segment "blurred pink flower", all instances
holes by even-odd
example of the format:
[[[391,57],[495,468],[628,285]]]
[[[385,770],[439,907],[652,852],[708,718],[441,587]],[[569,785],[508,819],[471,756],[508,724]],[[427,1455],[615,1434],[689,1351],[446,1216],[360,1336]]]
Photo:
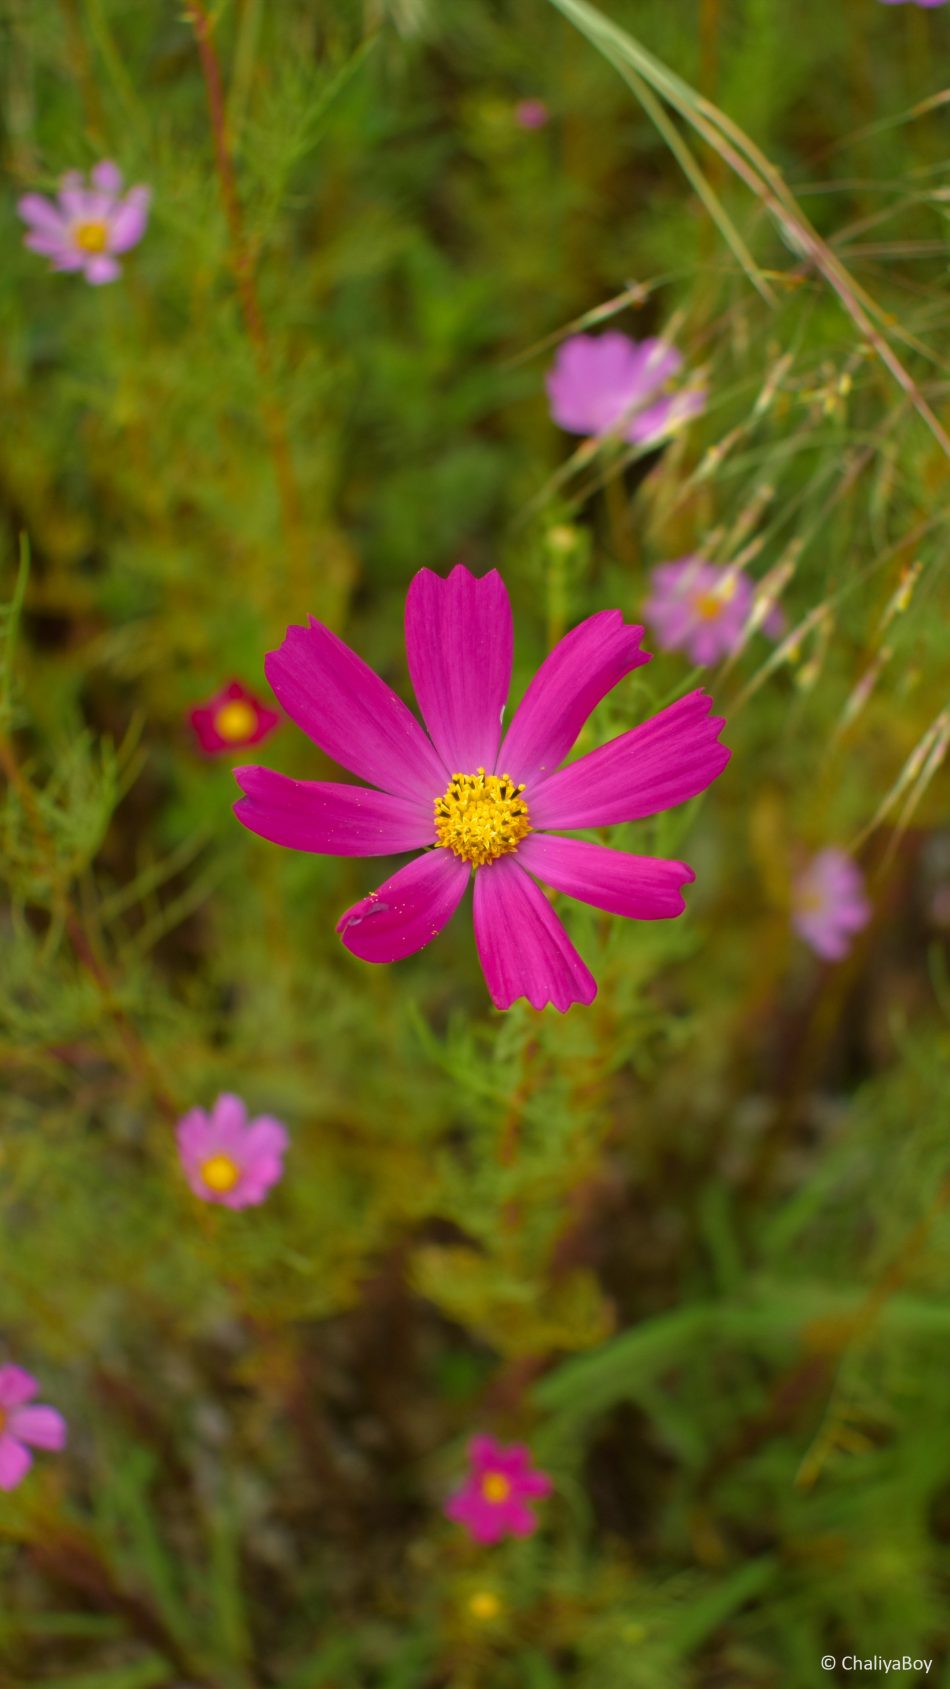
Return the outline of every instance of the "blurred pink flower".
[[[638,343],[619,331],[609,331],[599,335],[579,334],[562,343],[546,382],[553,421],[570,433],[598,438],[610,434],[634,444],[655,443],[674,430],[676,426],[701,412],[707,399],[704,389],[684,389],[658,397],[683,366],[680,353],[670,344],[654,337]]]
[[[32,1402],[39,1388],[35,1379],[16,1365],[0,1366],[0,1490],[8,1491],[20,1484],[32,1462],[30,1446],[47,1450],[60,1450],[65,1446],[67,1430],[63,1416],[54,1408]]]
[[[849,951],[854,934],[866,925],[871,916],[871,908],[865,894],[863,875],[850,856],[838,848],[827,848],[816,854],[796,880],[793,890],[793,927],[801,938],[823,959],[833,962],[842,959]]]
[[[534,130],[544,127],[549,122],[549,112],[545,103],[538,98],[528,98],[517,103],[515,110],[516,121],[523,129]]]
[[[280,714],[260,703],[254,695],[238,681],[233,681],[215,694],[205,703],[194,708],[189,718],[202,750],[209,755],[217,755],[252,746],[266,738],[280,723]]]
[[[82,271],[89,284],[100,285],[116,280],[121,272],[117,257],[140,242],[147,224],[151,193],[148,187],[136,186],[121,197],[122,175],[116,163],[104,161],[92,168],[89,187],[80,172],[71,172],[63,178],[57,202],[33,193],[19,199],[17,210],[28,227],[24,245],[50,259],[52,269],[59,271]]]
[[[289,1141],[285,1126],[267,1115],[248,1122],[246,1106],[237,1096],[222,1093],[210,1114],[199,1108],[192,1109],[177,1125],[176,1134],[181,1163],[192,1191],[202,1200],[238,1209],[260,1204],[282,1176],[284,1155]]]
[[[529,1536],[537,1529],[537,1521],[529,1503],[551,1494],[552,1484],[548,1475],[533,1466],[530,1450],[521,1444],[504,1446],[487,1436],[475,1436],[469,1446],[470,1473],[464,1484],[449,1499],[445,1507],[446,1516],[464,1526],[476,1542],[491,1545],[506,1536]]]
[[[738,647],[748,621],[754,600],[754,583],[740,570],[728,565],[713,565],[694,555],[659,565],[651,571],[652,592],[643,609],[644,617],[653,629],[662,650],[684,649],[696,665],[708,666]],[[776,638],[784,625],[781,611],[775,606],[764,619],[763,631]]]
[[[311,617],[308,627],[292,627],[264,667],[282,707],[325,753],[372,786],[299,781],[254,765],[234,770],[245,796],[234,807],[239,820],[251,831],[286,847],[348,857],[421,852],[342,916],[337,928],[347,949],[367,962],[390,963],[420,951],[447,925],[473,878],[476,946],[492,999],[502,1009],[524,996],[536,1009],[592,1002],[598,988],[536,880],[600,909],[636,919],[668,919],[683,912],[682,886],[695,877],[684,863],[628,853],[554,835],[562,831],[615,825],[656,814],[704,791],[726,766],[730,752],[716,741],[724,721],[710,717],[711,698],[699,689],[559,771],[593,709],[624,676],[650,659],[641,648],[642,628],[626,626],[618,610],[602,610],[572,629],[542,664],[503,735],[502,720],[511,681],[514,630],[507,590],[496,571],[478,579],[458,564],[446,580],[422,569],[410,584],[406,607],[407,665],[430,736],[396,694],[330,630]]]

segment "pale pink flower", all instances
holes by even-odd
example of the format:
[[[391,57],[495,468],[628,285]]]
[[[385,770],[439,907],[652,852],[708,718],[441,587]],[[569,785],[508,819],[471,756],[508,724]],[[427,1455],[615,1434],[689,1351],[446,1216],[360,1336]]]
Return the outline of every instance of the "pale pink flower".
[[[794,884],[792,924],[799,936],[822,958],[829,961],[839,961],[849,952],[854,935],[870,920],[871,908],[865,894],[863,874],[850,856],[839,848],[827,848],[814,855]]]
[[[505,1446],[486,1436],[475,1436],[469,1446],[470,1473],[464,1483],[449,1499],[445,1507],[447,1517],[463,1525],[474,1539],[481,1544],[492,1544],[506,1536],[528,1536],[537,1529],[537,1521],[529,1503],[551,1494],[551,1477],[533,1466],[530,1449],[520,1444]]]
[[[146,186],[135,186],[122,196],[122,175],[116,163],[104,160],[93,168],[88,186],[80,172],[71,172],[63,178],[57,201],[30,193],[19,200],[17,210],[29,229],[24,242],[27,247],[49,258],[53,269],[59,271],[81,271],[88,282],[97,286],[117,280],[121,268],[116,259],[140,241],[147,225],[151,192]]]
[[[569,433],[598,438],[611,435],[633,444],[654,444],[704,408],[707,394],[699,387],[666,391],[682,367],[682,356],[670,343],[654,337],[638,343],[617,330],[596,335],[578,334],[562,343],[546,383],[553,421]]]
[[[694,555],[659,565],[651,571],[651,594],[643,609],[644,618],[654,630],[660,648],[685,650],[697,666],[707,666],[732,653],[740,644],[752,611],[755,584],[740,570],[728,565],[713,565]],[[763,631],[776,638],[784,625],[780,611],[774,607],[763,620]]]
[[[260,1204],[282,1176],[284,1155],[289,1141],[285,1126],[268,1115],[249,1121],[245,1105],[236,1095],[221,1094],[210,1114],[199,1108],[192,1109],[177,1125],[176,1134],[181,1163],[192,1191],[202,1200],[238,1209]]]
[[[40,1386],[33,1377],[16,1365],[0,1366],[0,1490],[8,1491],[20,1484],[32,1463],[31,1447],[55,1451],[62,1450],[66,1441],[67,1431],[65,1419],[56,1409],[32,1402]]]

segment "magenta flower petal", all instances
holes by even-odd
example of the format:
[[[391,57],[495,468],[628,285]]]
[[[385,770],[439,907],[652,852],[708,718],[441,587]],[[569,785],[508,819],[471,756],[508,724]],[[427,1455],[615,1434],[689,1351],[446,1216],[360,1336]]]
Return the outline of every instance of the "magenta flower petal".
[[[508,592],[496,570],[477,578],[459,563],[444,580],[427,569],[420,570],[411,582],[406,602],[405,625],[408,666],[417,701],[435,747],[449,773],[494,769],[501,733],[501,719],[510,688],[513,651],[513,626]]]
[[[585,903],[625,917],[642,920],[666,919],[678,917],[686,909],[681,888],[695,879],[692,869],[677,861],[630,854],[593,843],[532,832],[519,847],[518,861],[532,874],[551,887]]]
[[[103,254],[90,258],[85,265],[85,273],[87,281],[96,286],[108,284],[118,279],[121,269],[116,259],[107,254]]]
[[[42,1405],[21,1406],[9,1413],[8,1422],[10,1435],[21,1441],[43,1449],[56,1451],[64,1447],[67,1434],[66,1422],[63,1416],[52,1407]]]
[[[0,1490],[8,1491],[16,1487],[26,1475],[32,1463],[32,1458],[27,1447],[10,1434],[5,1432],[0,1434]]]
[[[699,795],[724,770],[732,753],[717,741],[725,720],[709,716],[713,701],[703,690],[695,690],[638,726],[566,767],[541,784],[531,796],[531,817],[534,828],[561,830],[617,824],[649,816]]]
[[[539,1010],[550,1003],[563,1014],[574,1002],[589,1004],[597,994],[596,982],[572,944],[560,920],[537,885],[514,859],[503,857],[475,874],[474,921],[477,950],[492,1000],[497,1008],[506,1009],[518,998],[523,996]]]
[[[66,1439],[66,1422],[54,1408],[31,1402],[39,1387],[32,1376],[17,1366],[8,1365],[0,1368],[0,1490],[10,1490],[20,1483],[31,1466],[31,1457],[27,1444],[52,1451],[62,1448]]]
[[[7,1410],[18,1407],[32,1399],[36,1394],[39,1387],[34,1377],[16,1365],[6,1365],[0,1368],[0,1409]]]
[[[397,854],[435,844],[433,804],[395,796],[366,787],[293,779],[260,766],[236,767],[234,774],[245,796],[234,805],[235,814],[248,830],[283,846],[299,850],[345,856],[368,856]]]
[[[650,654],[641,649],[643,627],[626,625],[620,611],[605,610],[592,615],[566,635],[542,663],[518,706],[499,752],[497,767],[519,783],[528,783],[552,773],[572,748],[592,710],[625,675],[650,660]]]
[[[139,187],[131,190],[125,198],[112,213],[110,219],[110,250],[115,253],[122,253],[138,243],[144,234],[148,221],[151,193],[147,187]]]
[[[577,334],[562,344],[546,381],[553,421],[569,432],[598,438],[611,433],[634,444],[656,438],[703,407],[705,395],[694,389],[660,399],[655,396],[678,374],[683,360],[674,346],[656,337],[638,343],[616,330],[597,335]]]
[[[706,407],[707,395],[705,389],[693,388],[669,395],[655,401],[638,412],[630,423],[625,436],[630,443],[645,444],[659,441],[678,427],[701,413]]]
[[[369,783],[395,795],[432,802],[446,787],[450,773],[407,706],[341,639],[311,617],[308,627],[290,626],[281,647],[266,658],[265,671],[274,692],[290,717],[329,757]]]
[[[470,865],[447,850],[439,849],[420,856],[399,870],[378,889],[346,911],[336,927],[346,948],[366,962],[386,963],[402,959],[424,948],[448,923],[461,900],[471,875]]]
[[[17,209],[21,219],[36,230],[59,240],[64,238],[66,230],[66,221],[62,213],[56,205],[40,195],[30,193],[20,198],[17,203]]]
[[[122,173],[116,162],[105,160],[94,166],[90,174],[90,178],[95,188],[110,196],[115,196],[121,191],[122,183]]]

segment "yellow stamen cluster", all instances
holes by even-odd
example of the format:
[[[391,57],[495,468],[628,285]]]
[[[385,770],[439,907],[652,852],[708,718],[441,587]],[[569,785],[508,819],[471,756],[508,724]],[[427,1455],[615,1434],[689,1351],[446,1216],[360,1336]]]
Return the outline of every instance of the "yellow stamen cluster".
[[[507,1501],[511,1492],[511,1485],[509,1479],[499,1472],[489,1472],[482,1479],[482,1494],[489,1503],[499,1505]]]
[[[471,1595],[468,1603],[469,1611],[474,1618],[484,1622],[490,1621],[498,1617],[502,1609],[502,1604],[497,1594],[490,1590],[478,1590]]]
[[[438,843],[477,868],[515,850],[520,842],[531,830],[527,806],[521,795],[525,786],[515,784],[509,775],[486,774],[483,767],[475,775],[455,774],[445,794],[435,801],[435,822]]]
[[[729,601],[734,597],[736,589],[736,576],[729,576],[711,592],[698,594],[693,601],[693,609],[700,618],[706,620],[715,620],[721,613]]]
[[[91,254],[100,254],[106,251],[108,244],[108,227],[104,222],[98,221],[81,222],[74,228],[73,237],[76,245],[81,251]]]
[[[225,703],[216,713],[214,720],[215,727],[220,737],[229,741],[238,741],[248,738],[254,731],[257,724],[257,719],[254,709],[247,701],[236,698]]]
[[[226,1194],[234,1188],[240,1177],[240,1169],[230,1156],[218,1154],[203,1163],[201,1169],[202,1180],[208,1188],[219,1194]]]

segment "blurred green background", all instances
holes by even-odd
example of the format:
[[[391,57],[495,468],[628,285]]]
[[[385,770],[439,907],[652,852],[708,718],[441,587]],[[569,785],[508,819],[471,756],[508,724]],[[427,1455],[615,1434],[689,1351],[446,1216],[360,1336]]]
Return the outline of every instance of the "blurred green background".
[[[0,1500],[0,1683],[83,1689],[759,1689],[813,1689],[823,1654],[932,1658],[927,1683],[950,1684],[950,1136],[948,716],[948,169],[943,89],[950,14],[860,0],[604,0],[613,28],[573,0],[221,0],[207,9],[137,0],[0,0],[0,417],[2,617],[0,873],[0,1356],[28,1368],[70,1420],[70,1444]],[[702,681],[727,719],[733,763],[702,802],[613,834],[612,843],[687,859],[698,872],[680,923],[628,924],[570,904],[564,919],[601,986],[590,1010],[492,1010],[464,915],[427,952],[390,968],[364,967],[334,937],[338,913],[384,878],[389,865],[281,852],[237,826],[230,761],[198,754],[187,711],[236,677],[267,698],[262,657],[308,612],[328,622],[407,697],[401,606],[416,568],[500,568],[515,602],[517,686],[567,627],[603,606],[637,619],[653,564],[691,552],[747,564],[779,589],[789,635],[778,647],[759,636],[718,673],[661,654],[595,712],[582,751]],[[659,452],[584,454],[549,421],[543,378],[564,335],[608,321],[633,336],[668,331],[711,391],[707,415]],[[107,156],[155,192],[150,228],[114,286],[93,289],[23,248],[15,201]],[[198,1205],[180,1175],[172,1126],[225,1089],[285,1121],[293,1137],[284,1181],[264,1206],[237,1214]],[[535,1538],[484,1550],[441,1515],[470,1433],[523,1438],[556,1482]],[[823,966],[791,932],[790,884],[805,857],[829,844],[859,856],[876,914],[843,964]],[[333,778],[331,765],[288,723],[259,759],[301,777]],[[238,216],[229,229],[207,96],[218,74]],[[523,99],[546,103],[543,128],[518,123]]]

